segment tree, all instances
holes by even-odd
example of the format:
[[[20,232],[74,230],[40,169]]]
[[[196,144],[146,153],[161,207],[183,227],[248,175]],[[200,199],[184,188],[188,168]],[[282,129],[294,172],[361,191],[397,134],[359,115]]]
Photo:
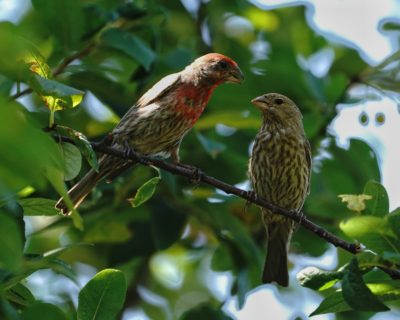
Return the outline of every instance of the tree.
[[[336,114],[335,105],[352,101],[350,89],[360,85],[371,86],[386,94],[396,94],[399,51],[372,69],[351,49],[331,44],[311,30],[305,21],[303,7],[294,7],[265,12],[244,0],[202,2],[198,9],[188,12],[179,1],[86,1],[72,0],[54,1],[32,0],[33,9],[17,24],[0,22],[0,97],[1,103],[0,156],[0,265],[1,319],[35,319],[44,315],[51,319],[116,319],[131,308],[143,310],[151,319],[230,319],[220,308],[224,301],[215,297],[212,286],[206,282],[207,270],[232,272],[234,279],[231,291],[243,306],[246,293],[259,285],[264,251],[265,235],[256,205],[247,209],[244,199],[222,193],[212,186],[189,181],[167,171],[141,165],[110,184],[101,183],[80,209],[69,217],[60,216],[53,206],[59,196],[91,167],[97,167],[97,157],[90,141],[100,141],[143,92],[164,75],[178,71],[196,57],[208,51],[221,52],[236,59],[247,77],[241,88],[228,85],[218,88],[201,119],[182,144],[181,155],[183,162],[200,167],[202,172],[233,185],[245,181],[249,146],[260,125],[260,116],[248,101],[264,92],[280,92],[292,98],[301,108],[307,135],[311,142],[315,159],[311,193],[303,210],[307,217],[334,234],[366,249],[355,255],[338,248],[339,266],[336,271],[307,268],[297,275],[302,286],[321,292],[325,299],[312,314],[337,313],[345,319],[351,309],[353,318],[388,310],[387,304],[396,309],[399,293],[399,262],[400,240],[398,210],[389,213],[389,202],[385,189],[378,182],[380,177],[376,159],[366,144],[354,139],[347,151],[338,147],[326,129]],[[40,302],[25,279],[40,269],[50,269],[76,282],[81,278],[77,262],[92,266],[99,272],[80,290],[77,306],[65,291],[57,303]],[[292,252],[318,256],[328,249],[329,243],[300,226],[292,241]],[[321,79],[298,63],[299,54],[305,58],[325,48],[331,48],[335,54],[328,75]],[[265,55],[257,55],[251,50],[257,44],[270,46]],[[163,297],[164,307],[149,298],[149,292]],[[349,211],[337,195],[345,195]],[[330,157],[319,156],[328,152]]]

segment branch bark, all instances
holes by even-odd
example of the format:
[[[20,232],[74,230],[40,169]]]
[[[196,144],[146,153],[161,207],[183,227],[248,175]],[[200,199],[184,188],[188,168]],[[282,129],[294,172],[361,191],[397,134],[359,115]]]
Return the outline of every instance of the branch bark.
[[[206,174],[198,168],[164,161],[160,159],[150,157],[137,154],[133,151],[127,155],[126,152],[118,150],[104,144],[96,142],[91,142],[93,149],[99,153],[108,154],[116,157],[129,159],[146,166],[154,166],[180,176],[188,178],[191,180],[201,182],[212,186],[229,194],[233,194],[250,202],[268,209],[275,213],[289,218],[296,222],[303,227],[337,247],[339,247],[353,254],[355,254],[361,251],[360,246],[346,241],[336,236],[330,232],[316,224],[307,218],[302,212],[290,211],[275,205],[260,197],[253,192],[246,191],[224,182]],[[72,139],[62,136],[56,136],[55,138],[60,141],[74,143]]]

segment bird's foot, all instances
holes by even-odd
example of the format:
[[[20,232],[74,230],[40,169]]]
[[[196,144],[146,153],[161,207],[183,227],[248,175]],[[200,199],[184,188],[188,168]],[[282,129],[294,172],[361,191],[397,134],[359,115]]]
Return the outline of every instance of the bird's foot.
[[[113,133],[109,133],[98,143],[100,147],[101,146],[110,146],[112,143],[114,139],[114,135]]]
[[[131,147],[127,141],[124,141],[123,146],[124,144],[123,155],[124,159],[127,160],[132,160],[132,156],[133,158],[136,154],[135,150]]]
[[[249,191],[245,191],[246,196],[248,197],[246,201],[244,209],[246,214],[247,211],[251,206],[253,202],[258,200],[258,196],[257,193],[251,190],[247,190]]]
[[[295,213],[296,215],[297,216],[299,220],[298,219],[298,224],[301,225],[302,223],[306,218],[305,214],[301,211],[293,211],[294,215]]]

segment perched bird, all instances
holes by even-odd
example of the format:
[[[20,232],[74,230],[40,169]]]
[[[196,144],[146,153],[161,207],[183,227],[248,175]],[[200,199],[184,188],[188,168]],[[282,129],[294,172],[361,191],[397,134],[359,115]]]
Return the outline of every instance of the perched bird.
[[[163,78],[144,94],[129,110],[110,134],[111,140],[110,145],[123,151],[128,147],[140,154],[165,158],[171,157],[172,161],[179,163],[179,149],[182,139],[198,120],[207,104],[214,89],[219,85],[226,82],[235,83],[240,83],[245,77],[235,61],[221,54],[211,53],[200,57],[180,72],[169,75]],[[99,160],[99,173],[92,169],[74,186],[67,193],[76,209],[99,181],[105,178],[112,179],[126,169],[134,165],[132,161],[113,157],[108,155],[103,155]],[[70,211],[62,198],[56,203],[56,208],[66,214]]]
[[[256,136],[249,164],[249,176],[254,190],[256,194],[274,204],[290,210],[300,211],[309,192],[311,168],[311,154],[309,142],[306,138],[302,122],[302,116],[296,104],[285,96],[275,93],[269,93],[256,98],[251,101],[262,113],[263,119],[261,128]],[[264,283],[275,282],[283,286],[288,286],[287,250],[294,227],[294,222],[288,218],[275,214],[267,209],[261,208],[263,218],[267,233],[267,252],[262,279]]]

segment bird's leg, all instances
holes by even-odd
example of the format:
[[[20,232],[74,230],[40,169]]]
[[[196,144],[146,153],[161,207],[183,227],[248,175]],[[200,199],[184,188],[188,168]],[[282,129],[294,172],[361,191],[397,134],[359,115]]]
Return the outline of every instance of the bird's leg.
[[[130,146],[128,141],[126,140],[124,140],[123,143],[124,150],[123,151],[123,156],[125,160],[133,160],[131,159],[134,155],[135,157],[135,152],[133,148]]]
[[[257,193],[252,190],[247,190],[249,191],[245,191],[246,195],[250,198],[246,200],[245,207],[244,206],[245,213],[246,213],[248,209],[249,209],[253,202],[258,200],[258,196]]]
[[[110,146],[114,140],[114,134],[111,132],[109,133],[98,143],[100,147],[105,146]]]
[[[180,143],[170,149],[170,157],[173,163],[183,168],[188,169],[192,171],[190,181],[196,185],[197,186],[201,181],[201,176],[203,175],[202,171],[198,168],[187,164],[184,164],[180,162],[179,151]]]

